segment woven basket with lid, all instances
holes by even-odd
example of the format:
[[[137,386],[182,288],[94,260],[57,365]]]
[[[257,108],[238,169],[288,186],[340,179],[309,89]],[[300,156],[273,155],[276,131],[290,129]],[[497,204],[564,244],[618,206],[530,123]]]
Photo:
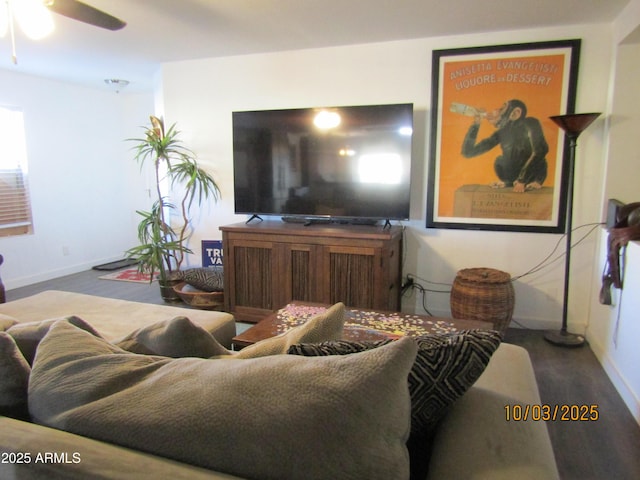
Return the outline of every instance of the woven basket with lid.
[[[478,320],[492,323],[494,329],[504,334],[512,318],[515,302],[515,295],[510,275],[502,271],[490,268],[471,268],[458,271],[454,281],[450,298],[451,313],[453,318],[458,319]]]

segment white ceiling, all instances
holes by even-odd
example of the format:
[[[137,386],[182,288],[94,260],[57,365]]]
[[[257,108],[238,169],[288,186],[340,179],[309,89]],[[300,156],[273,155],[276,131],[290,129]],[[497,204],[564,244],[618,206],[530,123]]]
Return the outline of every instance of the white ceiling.
[[[161,62],[212,57],[439,36],[563,25],[611,22],[630,0],[321,0],[83,0],[91,5],[126,21],[128,25],[122,30],[113,32],[88,25],[54,14],[56,29],[52,35],[40,41],[30,40],[16,33],[18,64],[12,65],[10,43],[7,37],[0,39],[0,69],[39,75],[106,88],[103,82],[104,78],[120,78],[132,81],[127,91],[137,91],[151,88],[152,77]]]

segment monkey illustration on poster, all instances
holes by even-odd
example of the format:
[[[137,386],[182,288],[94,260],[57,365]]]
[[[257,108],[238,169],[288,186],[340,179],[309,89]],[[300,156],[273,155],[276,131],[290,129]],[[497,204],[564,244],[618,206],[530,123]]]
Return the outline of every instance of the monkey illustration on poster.
[[[564,206],[566,202],[565,148],[564,135],[548,117],[574,111],[580,40],[564,41],[433,51],[432,127],[427,208],[427,227],[446,228],[464,228],[558,233],[564,230]]]
[[[499,145],[503,153],[497,157],[494,163],[494,169],[498,179],[490,184],[494,188],[513,188],[513,192],[520,193],[530,190],[540,189],[547,176],[547,163],[546,156],[549,149],[540,122],[535,118],[527,116],[527,107],[521,100],[513,99],[506,102],[500,107],[490,112],[478,110],[462,144],[462,155],[466,158],[471,158],[485,153]],[[488,137],[478,142],[477,138],[480,124],[484,118],[497,129]]]

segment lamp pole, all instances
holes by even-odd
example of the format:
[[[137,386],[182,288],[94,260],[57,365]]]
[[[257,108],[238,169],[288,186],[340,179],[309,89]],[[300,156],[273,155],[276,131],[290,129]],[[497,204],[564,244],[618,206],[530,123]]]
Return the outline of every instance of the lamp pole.
[[[570,114],[549,117],[552,121],[565,131],[569,139],[569,154],[568,185],[566,209],[566,239],[565,264],[562,321],[561,331],[550,331],[545,334],[544,338],[551,343],[559,346],[570,347],[582,346],[585,341],[584,336],[568,332],[567,326],[568,314],[568,306],[572,237],[573,198],[574,194],[575,154],[578,137],[601,113],[587,113],[585,114]]]

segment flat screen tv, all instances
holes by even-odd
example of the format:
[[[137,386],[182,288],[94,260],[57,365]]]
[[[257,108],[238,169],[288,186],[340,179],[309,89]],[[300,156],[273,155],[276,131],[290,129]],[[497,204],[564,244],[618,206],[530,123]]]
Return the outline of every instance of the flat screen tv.
[[[262,215],[281,215],[285,219],[324,219],[340,221],[403,220],[409,217],[413,114],[413,104],[388,104],[382,105],[350,106],[233,112],[233,153],[235,200],[235,212],[239,214]]]

